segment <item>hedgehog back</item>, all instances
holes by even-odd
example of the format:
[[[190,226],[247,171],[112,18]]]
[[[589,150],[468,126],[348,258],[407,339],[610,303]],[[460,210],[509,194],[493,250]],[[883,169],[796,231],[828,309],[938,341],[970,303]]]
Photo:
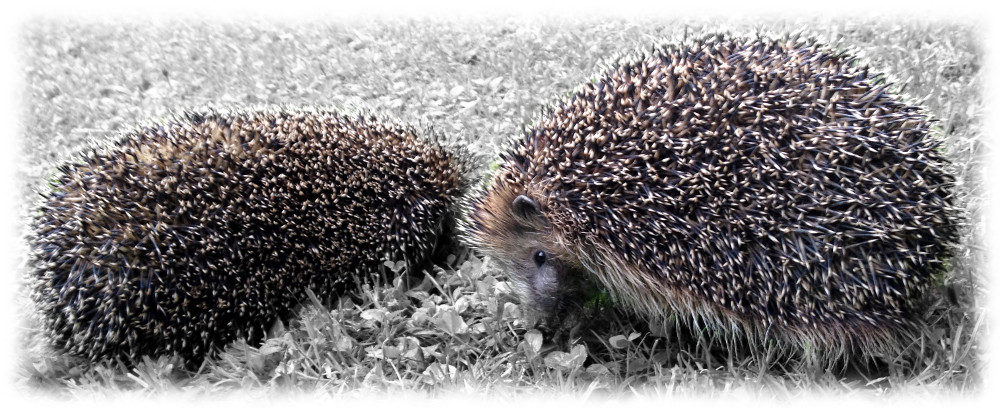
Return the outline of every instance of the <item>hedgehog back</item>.
[[[429,252],[459,186],[459,171],[451,154],[430,141],[419,138],[413,129],[364,115],[348,116],[334,112],[262,110],[258,111],[189,113],[172,121],[136,130],[106,149],[90,152],[79,162],[62,166],[33,223],[32,260],[36,283],[34,293],[55,346],[90,359],[179,353],[193,361],[239,337],[260,338],[267,324],[302,300],[307,286],[320,293],[338,289],[377,270],[385,259],[404,259],[416,264]]]
[[[956,232],[951,212],[951,177],[924,112],[892,95],[884,78],[870,73],[856,58],[802,39],[776,40],[712,37],[682,45],[669,45],[623,59],[539,119],[507,154],[485,195],[473,203],[473,239],[500,258],[514,257],[518,239],[543,243],[565,263],[594,276],[622,302],[654,318],[675,312],[724,327],[762,335],[769,330],[794,342],[820,344],[837,349],[855,347],[878,349],[908,324],[914,303],[950,255]],[[522,193],[537,201],[548,224],[541,230],[511,216],[510,199]]]

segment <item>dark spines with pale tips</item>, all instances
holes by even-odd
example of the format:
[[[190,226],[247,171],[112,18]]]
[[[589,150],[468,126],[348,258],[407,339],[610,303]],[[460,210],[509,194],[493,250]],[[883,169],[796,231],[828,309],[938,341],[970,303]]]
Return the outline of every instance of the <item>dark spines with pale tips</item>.
[[[504,155],[499,169],[484,192],[472,199],[467,226],[473,243],[505,264],[525,303],[542,318],[564,315],[586,300],[566,287],[586,287],[579,282],[596,281],[619,302],[653,319],[672,314],[753,340],[778,339],[782,345],[809,348],[832,357],[857,352],[876,354],[898,349],[914,325],[913,315],[918,299],[950,256],[957,235],[951,192],[953,181],[925,113],[889,92],[889,84],[848,53],[833,51],[811,40],[713,36],[681,44],[669,44],[621,60],[544,115]],[[547,255],[546,262],[531,262],[540,250]]]
[[[416,134],[414,129],[364,114],[350,116],[332,111],[263,109],[255,111],[187,113],[173,120],[134,131],[105,149],[90,152],[77,162],[61,166],[32,223],[31,256],[33,296],[55,347],[92,360],[178,353],[194,362],[236,338],[260,338],[268,324],[303,300],[305,287],[322,294],[355,281],[355,274],[373,274],[386,259],[420,263],[430,252],[461,189],[461,170],[453,153]]]

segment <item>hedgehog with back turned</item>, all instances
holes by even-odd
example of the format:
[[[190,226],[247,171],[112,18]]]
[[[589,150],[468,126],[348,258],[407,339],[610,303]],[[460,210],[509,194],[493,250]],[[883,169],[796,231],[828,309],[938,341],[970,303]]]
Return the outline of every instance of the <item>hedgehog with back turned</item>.
[[[502,265],[522,302],[541,327],[580,325],[580,315],[604,297],[650,320],[678,317],[687,324],[823,358],[884,355],[900,351],[919,324],[916,318],[922,292],[942,273],[958,236],[952,192],[954,182],[925,113],[890,92],[884,76],[872,73],[854,56],[800,37],[778,39],[716,35],[681,43],[670,43],[619,60],[541,117],[501,157],[499,168],[483,191],[471,199],[464,227],[471,243]]]
[[[129,363],[139,357],[178,354],[194,365],[235,339],[259,341],[272,321],[284,317],[305,298],[306,287],[320,294],[341,290],[377,275],[386,260],[405,261],[411,268],[423,265],[445,231],[464,183],[461,156],[429,138],[420,137],[414,128],[363,113],[350,114],[327,110],[262,108],[257,110],[187,112],[168,121],[136,129],[107,147],[86,152],[80,160],[61,165],[31,222],[30,257],[32,296],[39,308],[44,332],[55,348],[91,361],[120,358]]]

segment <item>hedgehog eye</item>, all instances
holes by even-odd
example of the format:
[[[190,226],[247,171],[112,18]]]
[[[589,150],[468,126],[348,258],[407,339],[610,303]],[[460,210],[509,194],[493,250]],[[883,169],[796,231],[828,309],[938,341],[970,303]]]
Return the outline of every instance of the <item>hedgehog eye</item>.
[[[547,255],[544,251],[538,250],[540,251],[535,252],[533,256],[533,259],[537,267],[541,267],[545,263],[547,259]]]

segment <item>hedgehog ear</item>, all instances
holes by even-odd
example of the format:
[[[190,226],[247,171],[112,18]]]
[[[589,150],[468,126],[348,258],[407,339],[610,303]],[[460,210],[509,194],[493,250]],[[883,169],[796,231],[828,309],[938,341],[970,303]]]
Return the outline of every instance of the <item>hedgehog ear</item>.
[[[539,206],[535,201],[525,195],[518,195],[513,201],[511,205],[511,211],[515,217],[523,221],[529,222],[541,218],[542,214]]]

